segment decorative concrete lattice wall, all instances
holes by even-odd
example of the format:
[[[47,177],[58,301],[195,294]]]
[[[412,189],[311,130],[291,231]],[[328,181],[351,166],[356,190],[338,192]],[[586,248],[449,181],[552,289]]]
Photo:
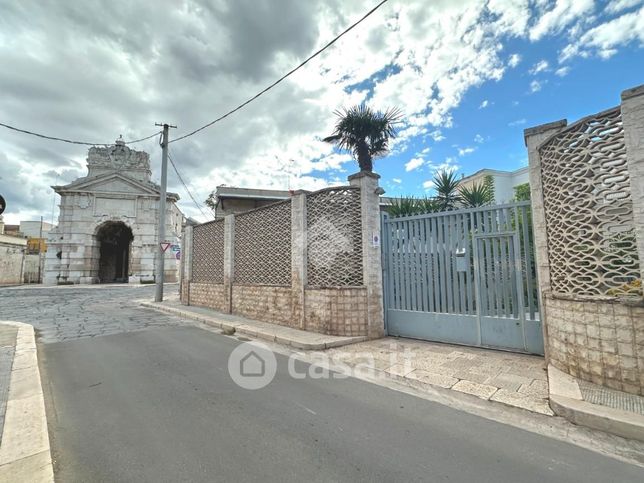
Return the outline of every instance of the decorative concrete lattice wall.
[[[234,245],[234,281],[239,284],[291,286],[291,201],[287,200],[235,216]]]
[[[320,191],[307,196],[306,205],[307,229],[307,279],[309,287],[342,287],[363,285],[363,265],[360,189],[353,187],[340,187]]]
[[[623,92],[620,106],[585,118],[567,127],[565,119],[524,130],[530,165],[530,179],[539,285],[542,298],[542,315],[545,323],[546,355],[549,364],[575,377],[630,393],[644,395],[644,301],[641,290],[642,265],[644,257],[644,156],[641,141],[644,137],[644,86]]]
[[[633,290],[629,284],[639,278],[640,274],[633,218],[633,210],[624,136],[620,106],[582,120],[570,126],[546,142],[539,148],[550,271],[550,283],[553,294],[593,296],[621,295]]]
[[[192,281],[198,283],[210,283],[223,284],[224,280],[224,223],[222,219],[195,226],[193,230]]]

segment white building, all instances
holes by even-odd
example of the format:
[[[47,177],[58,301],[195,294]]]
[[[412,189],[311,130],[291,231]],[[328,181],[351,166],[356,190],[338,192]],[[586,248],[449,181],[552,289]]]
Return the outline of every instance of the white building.
[[[504,171],[485,168],[478,171],[471,175],[465,177],[460,181],[459,186],[470,187],[475,184],[479,185],[482,184],[487,176],[491,176],[494,181],[495,204],[507,203],[513,201],[515,194],[514,189],[515,187],[529,182],[528,166],[512,171]]]
[[[89,149],[87,161],[88,175],[64,186],[52,187],[61,197],[58,225],[49,232],[45,265],[44,284],[128,282],[150,282],[154,280],[156,254],[159,249],[157,226],[160,187],[151,181],[149,154],[131,149],[118,139],[115,145],[108,147],[93,147]],[[171,246],[165,251],[165,281],[178,281],[179,255],[178,249],[183,216],[175,204],[179,196],[173,193],[167,193],[166,240]]]

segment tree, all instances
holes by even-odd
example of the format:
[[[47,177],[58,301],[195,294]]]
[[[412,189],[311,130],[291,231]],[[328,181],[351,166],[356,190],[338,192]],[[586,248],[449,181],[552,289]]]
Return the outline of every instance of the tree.
[[[526,201],[530,200],[530,187],[529,183],[524,183],[514,187],[515,196],[514,197],[515,201]]]
[[[460,195],[458,189],[459,181],[457,173],[453,170],[442,170],[434,175],[433,182],[436,193],[435,199],[442,211],[454,209],[460,201]]]
[[[204,200],[205,205],[210,209],[214,211],[216,209],[217,201],[215,191],[212,191],[206,200]]]
[[[336,145],[341,149],[351,152],[358,162],[359,167],[361,171],[371,172],[373,168],[373,158],[387,154],[389,146],[389,141],[397,136],[396,126],[401,120],[401,112],[395,108],[384,111],[375,111],[363,104],[334,112],[339,118],[332,134],[322,140]]]
[[[490,187],[489,183],[484,182],[479,184],[473,183],[471,187],[464,186],[459,188],[460,199],[462,206],[469,208],[479,207],[493,203],[494,199],[494,194]]]

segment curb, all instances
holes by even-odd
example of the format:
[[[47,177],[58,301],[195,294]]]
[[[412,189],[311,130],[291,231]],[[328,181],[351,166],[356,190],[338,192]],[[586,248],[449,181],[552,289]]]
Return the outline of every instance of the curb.
[[[13,321],[0,321],[0,323],[18,327],[14,357],[11,371],[2,442],[0,446],[0,482],[28,481],[33,482],[54,482],[54,477],[44,400],[38,364],[38,357],[33,326]]]
[[[141,306],[162,312],[192,319],[223,330],[225,331],[234,329],[235,333],[243,334],[294,348],[300,350],[314,351],[334,348],[366,341],[368,337],[339,337],[335,340],[328,342],[307,342],[289,337],[283,334],[276,334],[265,331],[259,327],[255,327],[244,322],[235,322],[228,320],[223,320],[213,316],[208,316],[172,307],[163,306],[156,302],[138,301]],[[286,329],[288,327],[276,326],[278,328]],[[323,337],[323,334],[316,334]]]
[[[550,393],[550,406],[556,414],[567,419],[575,424],[599,430],[629,439],[633,439],[644,442],[644,416],[613,408],[594,404],[584,401],[578,384],[575,378],[559,370],[552,365],[548,365],[548,374]]]

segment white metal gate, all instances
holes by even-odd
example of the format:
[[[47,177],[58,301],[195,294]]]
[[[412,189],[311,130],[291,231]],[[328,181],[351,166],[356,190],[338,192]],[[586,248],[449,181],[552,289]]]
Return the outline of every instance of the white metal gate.
[[[530,202],[516,202],[511,204],[397,218],[383,217],[383,260],[386,321],[388,333],[392,335],[533,353],[543,354],[543,338],[539,313],[530,210]]]

